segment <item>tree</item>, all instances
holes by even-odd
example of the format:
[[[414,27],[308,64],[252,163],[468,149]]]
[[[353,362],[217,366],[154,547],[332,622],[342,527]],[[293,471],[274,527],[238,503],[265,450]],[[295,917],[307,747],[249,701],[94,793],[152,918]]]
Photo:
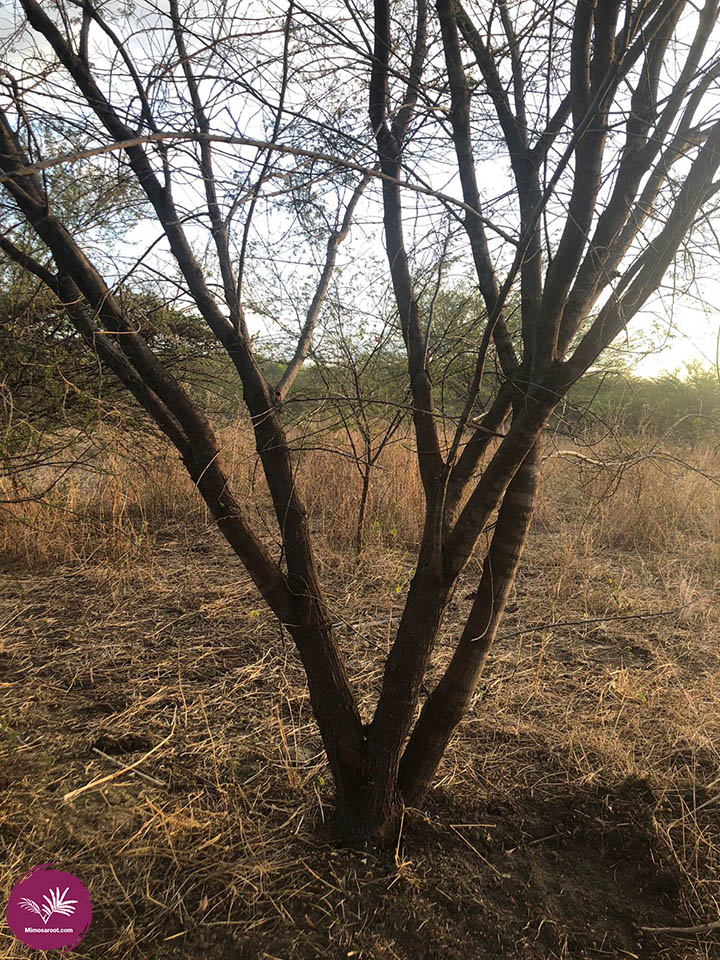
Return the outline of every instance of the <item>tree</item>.
[[[124,421],[131,430],[146,432],[150,424],[140,414],[131,396],[115,378],[105,377],[96,357],[79,341],[62,305],[46,286],[11,262],[8,269],[0,269],[0,402],[5,408],[5,426],[0,443],[0,463],[14,490],[13,500],[32,498],[40,493],[23,482],[42,468],[67,471],[98,446],[93,427],[111,419],[118,425]],[[199,318],[174,309],[151,292],[120,289],[128,322],[143,325],[144,337],[169,369],[181,371],[185,381],[196,381],[203,372],[203,387],[209,379],[202,367],[208,365],[217,343]]]
[[[454,730],[468,708],[510,592],[532,518],[542,434],[557,404],[657,291],[680,250],[690,250],[694,227],[711,217],[720,160],[720,125],[714,88],[720,73],[716,28],[718,2],[590,0],[465,6],[457,0],[415,1],[375,0],[372,11],[348,1],[320,14],[291,2],[283,13],[258,6],[253,17],[234,4],[144,7],[121,13],[88,0],[21,0],[23,58],[8,81],[0,127],[0,178],[8,199],[0,250],[49,288],[88,347],[119,379],[176,447],[195,485],[268,605],[290,633],[305,667],[312,705],[335,783],[337,830],[353,840],[394,837],[404,804],[420,804]],[[405,348],[418,462],[425,498],[424,535],[373,717],[362,718],[331,624],[283,421],[283,399],[309,349],[340,244],[360,210],[370,240],[378,186],[388,267]],[[63,221],[44,173],[59,162],[37,152],[34,131],[40,115],[47,121],[49,99],[68,125],[87,131],[86,157],[111,158],[143,191],[149,215],[176,266],[183,298],[203,317],[237,370],[282,539],[282,559],[271,554],[236,495],[211,424],[126,313],[116,288]],[[244,307],[249,271],[261,242],[277,256],[278,235],[293,237],[306,202],[318,203],[318,185],[329,185],[315,220],[316,238],[326,237],[326,256],[287,371],[273,386],[258,367]],[[484,308],[460,415],[447,420],[437,405],[428,346],[433,315],[421,288],[423,251],[450,218],[455,262],[473,275]],[[416,716],[424,679],[446,608],[485,528],[496,515],[480,583],[447,670]],[[476,405],[492,363],[495,389],[480,417]],[[257,210],[274,211],[275,221],[263,234]],[[28,229],[44,253],[27,248]],[[360,198],[371,180],[374,186],[364,208]],[[201,230],[210,242],[200,253]]]
[[[379,461],[387,447],[395,440],[406,419],[408,407],[401,356],[393,343],[396,323],[387,320],[369,331],[366,319],[356,317],[351,309],[337,301],[330,306],[331,319],[324,323],[322,349],[312,351],[313,367],[320,384],[319,396],[312,398],[296,397],[305,407],[310,400],[310,410],[305,415],[309,426],[317,425],[318,414],[313,408],[317,402],[330,409],[335,426],[340,429],[345,442],[343,454],[353,463],[359,475],[361,487],[353,540],[356,560],[360,558],[365,541],[365,525],[371,486]]]

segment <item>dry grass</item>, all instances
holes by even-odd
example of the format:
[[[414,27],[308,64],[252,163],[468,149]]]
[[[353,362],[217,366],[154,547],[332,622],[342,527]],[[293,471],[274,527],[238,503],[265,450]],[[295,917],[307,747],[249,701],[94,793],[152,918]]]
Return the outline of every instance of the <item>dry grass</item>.
[[[115,453],[113,440],[104,435],[97,443],[98,454],[83,468],[70,471],[43,496],[19,504],[5,503],[0,513],[0,549],[7,560],[29,567],[80,561],[135,561],[152,555],[152,538],[164,526],[180,521],[204,528],[210,519],[176,454],[161,442],[148,445],[137,458],[125,449]],[[361,480],[359,470],[341,442],[320,450],[304,450],[307,440],[297,439],[298,476],[315,532],[328,544],[345,551],[355,535]],[[421,531],[422,490],[409,441],[399,441],[387,447],[374,472],[365,528],[366,544],[384,549],[402,543],[414,546]],[[227,427],[220,432],[224,455],[237,490],[250,496],[257,506],[259,523],[268,523],[271,512],[263,478],[251,437],[240,428]],[[47,489],[56,476],[49,470],[38,470],[21,494],[28,495]],[[10,501],[19,494],[0,475],[0,499]],[[268,537],[277,536],[270,523]]]
[[[323,832],[332,797],[300,666],[238,564],[214,531],[172,455],[160,454],[133,468],[109,458],[98,473],[68,476],[47,501],[6,510],[0,531],[7,572],[0,597],[2,705],[0,709],[0,832],[5,852],[2,892],[31,864],[54,859],[89,883],[96,911],[92,929],[77,956],[212,958],[438,958],[643,956],[671,958],[720,956],[717,933],[685,940],[641,935],[637,925],[683,925],[720,917],[720,664],[717,586],[720,563],[720,491],[703,477],[663,461],[630,468],[608,502],[601,499],[609,475],[565,458],[551,458],[528,552],[503,630],[472,710],[445,758],[427,811],[408,814],[403,843],[393,854],[336,850]],[[299,466],[320,543],[323,572],[343,649],[368,716],[410,571],[420,490],[409,452],[398,443],[381,463],[370,506],[367,548],[357,565],[350,552],[360,478],[351,462],[320,452],[306,454]],[[473,563],[457,593],[432,668],[441,670],[479,574]],[[264,519],[262,488],[246,439],[231,430],[224,436],[240,487],[256,487]],[[529,629],[534,625],[677,609],[674,616]],[[706,474],[719,472],[713,451],[698,449],[693,460]],[[0,930],[0,956],[25,956],[21,947]],[[132,772],[119,769],[146,756]]]

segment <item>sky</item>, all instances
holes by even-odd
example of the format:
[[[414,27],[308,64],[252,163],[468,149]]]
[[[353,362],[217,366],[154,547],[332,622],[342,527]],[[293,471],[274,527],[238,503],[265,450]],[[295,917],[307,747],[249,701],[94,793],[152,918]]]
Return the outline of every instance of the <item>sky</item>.
[[[638,352],[635,367],[636,372],[643,376],[654,377],[667,373],[678,373],[682,376],[689,363],[717,369],[720,378],[720,280],[714,277],[716,269],[711,268],[702,271],[691,292],[674,300],[666,294],[664,300],[657,297],[649,302],[645,309],[637,314],[631,325],[631,331],[636,333],[650,351],[644,356],[642,349]],[[622,346],[622,338],[618,338],[617,346]]]
[[[676,324],[677,328],[659,350],[639,359],[633,368],[641,376],[656,377],[665,373],[683,373],[687,364],[698,362],[707,367],[717,366],[718,338],[720,330],[720,312],[713,318],[703,318],[694,311],[681,307],[677,310]],[[638,329],[643,329],[643,319],[639,317],[636,322]]]
[[[671,323],[661,312],[648,309],[633,320],[630,334],[640,334],[641,339],[653,341],[653,345],[660,345],[659,349],[647,353],[647,347],[638,349],[635,367],[637,373],[646,376],[658,376],[665,372],[682,372],[685,364],[698,361],[707,366],[714,366],[717,358],[717,343],[720,315],[711,310],[712,302],[720,304],[720,283],[715,291],[712,285],[701,281],[700,296],[711,304],[703,310],[697,308],[687,299],[676,302]],[[0,2],[0,33],[10,32],[15,21],[13,10],[14,5]],[[445,189],[459,197],[456,182]],[[669,326],[673,328],[672,335],[666,334]],[[408,198],[408,208],[412,207],[411,198]],[[502,185],[502,177],[498,176],[498,183]],[[410,209],[408,220],[413,217]]]

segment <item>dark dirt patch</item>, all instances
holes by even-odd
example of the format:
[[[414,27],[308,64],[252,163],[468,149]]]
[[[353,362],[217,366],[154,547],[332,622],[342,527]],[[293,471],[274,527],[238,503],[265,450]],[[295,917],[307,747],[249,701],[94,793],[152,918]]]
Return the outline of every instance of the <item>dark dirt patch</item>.
[[[116,756],[131,753],[138,751],[147,751],[152,747],[153,741],[146,736],[131,734],[118,737],[107,734],[102,734],[91,743],[91,748],[97,749],[110,756]]]

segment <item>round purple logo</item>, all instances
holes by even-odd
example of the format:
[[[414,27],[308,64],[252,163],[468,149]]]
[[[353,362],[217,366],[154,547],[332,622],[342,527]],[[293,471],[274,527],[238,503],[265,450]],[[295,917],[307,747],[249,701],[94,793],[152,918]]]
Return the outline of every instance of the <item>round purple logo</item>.
[[[38,950],[72,949],[81,942],[91,924],[92,908],[89,893],[81,881],[72,874],[53,869],[54,864],[44,864],[31,869],[12,889],[6,911],[7,920],[11,933],[25,945]]]

